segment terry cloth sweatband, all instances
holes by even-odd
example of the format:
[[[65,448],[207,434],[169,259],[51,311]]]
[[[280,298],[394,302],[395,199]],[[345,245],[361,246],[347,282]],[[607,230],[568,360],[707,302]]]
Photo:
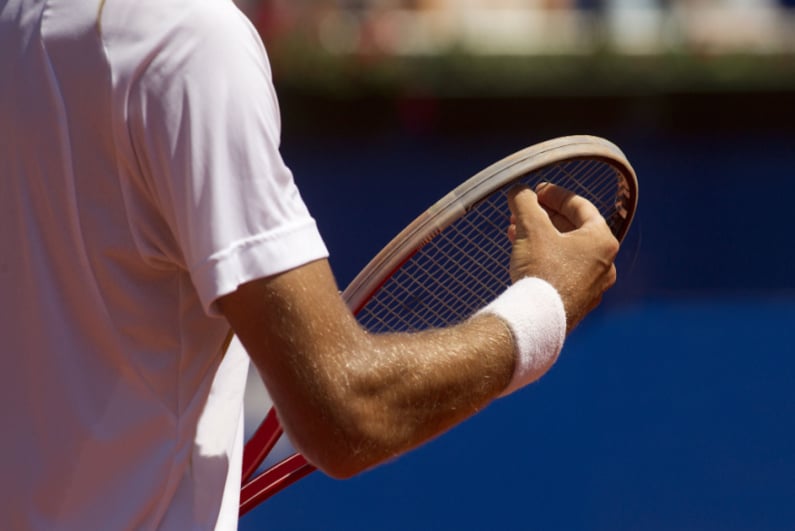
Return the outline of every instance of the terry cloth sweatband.
[[[500,396],[505,396],[532,382],[542,375],[556,360],[564,343],[566,331],[566,317],[563,302],[556,289],[549,283],[539,278],[527,277],[517,281],[492,302],[478,312],[477,315],[485,313],[497,316],[505,322],[512,333],[515,345],[516,363],[511,381]]]

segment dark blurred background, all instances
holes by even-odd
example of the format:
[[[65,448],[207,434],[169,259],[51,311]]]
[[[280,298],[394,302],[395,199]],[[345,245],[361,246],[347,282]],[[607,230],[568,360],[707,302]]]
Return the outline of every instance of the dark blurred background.
[[[316,473],[268,501],[241,521],[241,529],[461,529],[750,530],[795,529],[795,278],[795,243],[791,234],[795,180],[795,2],[768,0],[491,0],[251,1],[238,3],[260,30],[272,62],[274,81],[282,104],[283,152],[330,248],[332,265],[342,288],[399,229],[451,188],[486,165],[532,143],[565,134],[597,134],[618,143],[635,167],[641,184],[638,215],[619,257],[619,282],[600,306],[570,337],[558,364],[537,384],[490,406],[486,411],[423,448],[352,480],[339,483]],[[254,388],[250,405],[252,426],[260,412]]]

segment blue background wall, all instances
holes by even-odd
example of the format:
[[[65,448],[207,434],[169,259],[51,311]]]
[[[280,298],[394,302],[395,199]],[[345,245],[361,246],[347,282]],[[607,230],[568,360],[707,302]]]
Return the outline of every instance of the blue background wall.
[[[640,212],[619,257],[619,283],[569,339],[559,362],[539,383],[495,403],[479,415],[426,446],[362,476],[341,483],[315,473],[265,503],[241,521],[241,529],[417,529],[770,530],[795,528],[795,355],[795,247],[792,236],[795,154],[792,123],[776,111],[792,114],[792,107],[768,105],[764,121],[753,111],[734,122],[738,110],[761,100],[752,96],[735,102],[667,106],[654,102],[587,102],[609,107],[581,117],[582,101],[556,118],[547,102],[416,102],[368,107],[366,102],[339,102],[329,114],[302,121],[306,102],[286,102],[284,153],[327,241],[339,283],[342,287],[393,234],[450,188],[485,165],[524,146],[556,135],[582,132],[603,135],[619,144],[636,167],[640,182]]]

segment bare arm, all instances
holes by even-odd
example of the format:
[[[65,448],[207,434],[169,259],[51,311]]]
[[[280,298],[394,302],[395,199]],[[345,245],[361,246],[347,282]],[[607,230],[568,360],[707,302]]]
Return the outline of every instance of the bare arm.
[[[418,445],[481,409],[508,384],[514,365],[512,337],[496,317],[473,319],[457,327],[408,335],[371,335],[360,328],[341,299],[327,262],[318,261],[278,276],[249,283],[220,301],[221,309],[233,325],[267,385],[285,427],[298,449],[314,464],[333,476],[346,477]]]
[[[324,259],[266,279],[251,282],[219,300],[219,306],[253,359],[270,392],[284,426],[297,448],[314,464],[332,476],[347,477],[423,443],[481,409],[503,391],[511,379],[515,365],[514,340],[503,322],[495,316],[479,316],[454,327],[411,334],[372,335],[361,329],[342,300],[328,264]],[[557,188],[545,191],[543,209],[536,194],[527,189],[514,191],[509,198],[515,221],[508,230],[513,245],[512,276],[538,276],[549,281],[561,293],[571,329],[616,279],[612,263],[617,247],[602,219],[591,204]]]

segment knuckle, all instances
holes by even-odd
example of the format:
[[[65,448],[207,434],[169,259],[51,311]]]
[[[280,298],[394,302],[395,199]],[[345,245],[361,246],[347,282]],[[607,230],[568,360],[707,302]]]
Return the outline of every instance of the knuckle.
[[[620,245],[617,239],[611,235],[611,237],[607,245],[607,249],[609,253],[611,258],[615,258],[619,251]]]
[[[612,287],[617,281],[617,270],[615,266],[616,265],[611,265],[611,266],[608,272],[608,283],[609,287]]]
[[[612,260],[616,257],[619,251],[620,247],[620,243],[608,228],[607,230],[603,235],[601,244],[601,248],[605,255]]]
[[[611,265],[605,272],[601,279],[601,292],[603,293],[614,286],[617,280],[617,274],[615,266]]]

